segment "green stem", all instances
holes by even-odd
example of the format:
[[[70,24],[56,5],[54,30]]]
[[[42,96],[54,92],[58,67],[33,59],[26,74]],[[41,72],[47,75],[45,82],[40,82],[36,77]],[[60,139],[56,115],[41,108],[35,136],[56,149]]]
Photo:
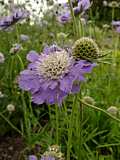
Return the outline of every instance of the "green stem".
[[[20,63],[22,71],[24,69],[24,65],[22,60],[20,56],[18,54],[16,55]]]
[[[71,1],[72,0],[68,0],[68,1],[70,8],[71,14],[73,21],[73,27],[74,35],[77,35],[78,37],[77,25],[76,20],[74,14],[73,7]]]
[[[83,105],[80,101],[80,111],[79,109],[80,115],[80,132],[79,143],[80,141],[79,148],[79,152],[78,157],[79,155],[78,159],[81,160],[82,160],[81,154],[82,146],[82,128],[83,114]],[[80,98],[81,96],[81,91],[80,93]]]
[[[120,119],[116,118],[116,117],[111,115],[111,114],[104,110],[93,105],[87,103],[80,99],[79,100],[80,102],[88,107],[89,107],[97,111],[101,111],[102,112],[114,120],[115,120],[120,123]]]
[[[15,126],[5,117],[1,112],[0,115],[11,127],[15,130],[22,136],[23,136],[23,133]]]
[[[56,117],[56,144],[59,144],[59,118],[58,111],[58,107],[59,106],[55,105]]]

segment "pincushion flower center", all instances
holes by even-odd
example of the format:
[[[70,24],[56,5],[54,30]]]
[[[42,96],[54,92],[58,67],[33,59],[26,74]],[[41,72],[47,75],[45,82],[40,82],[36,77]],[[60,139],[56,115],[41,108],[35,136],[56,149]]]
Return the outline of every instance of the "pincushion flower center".
[[[57,79],[64,75],[66,73],[68,73],[70,67],[72,62],[72,58],[69,55],[65,50],[61,51],[58,52],[58,51],[52,53],[48,55],[43,59],[41,63],[40,62],[37,68],[38,73],[44,77],[47,78],[53,79]]]

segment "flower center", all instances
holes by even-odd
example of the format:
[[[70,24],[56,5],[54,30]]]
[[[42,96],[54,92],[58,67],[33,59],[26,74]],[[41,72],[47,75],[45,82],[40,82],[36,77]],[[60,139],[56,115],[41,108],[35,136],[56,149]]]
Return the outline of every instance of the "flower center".
[[[66,73],[68,73],[69,70],[72,62],[72,58],[69,55],[65,50],[61,51],[58,51],[51,53],[50,54],[45,56],[41,61],[42,62],[38,62],[37,69],[38,73],[44,77],[47,78],[53,79],[57,79],[61,77]]]

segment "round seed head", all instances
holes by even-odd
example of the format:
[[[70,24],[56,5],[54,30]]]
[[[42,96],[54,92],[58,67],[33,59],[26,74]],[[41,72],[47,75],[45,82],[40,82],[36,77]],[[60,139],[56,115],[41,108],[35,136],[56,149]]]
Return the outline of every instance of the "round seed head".
[[[10,112],[14,112],[15,110],[15,106],[12,104],[8,104],[7,106],[7,110]]]
[[[85,96],[85,98],[84,96],[82,100],[86,103],[91,104],[89,105],[94,105],[95,104],[95,100],[91,97],[89,96]]]
[[[99,58],[100,54],[99,49],[97,45],[94,41],[93,39],[85,37],[78,39],[74,44],[72,48],[72,53],[73,57],[77,60],[82,59],[87,59],[85,60],[89,59],[87,60],[91,59],[90,60]]]
[[[116,8],[120,6],[119,5],[117,1],[113,1],[109,3],[108,6],[112,8]]]
[[[107,113],[108,112],[114,116],[118,116],[117,115],[119,111],[117,107],[115,106],[111,106],[107,109]]]

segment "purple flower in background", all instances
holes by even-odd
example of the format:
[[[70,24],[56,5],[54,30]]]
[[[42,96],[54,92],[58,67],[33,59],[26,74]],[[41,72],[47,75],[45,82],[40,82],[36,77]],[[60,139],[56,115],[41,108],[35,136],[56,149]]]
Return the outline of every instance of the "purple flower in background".
[[[78,8],[79,6],[81,10],[84,11],[85,11],[90,8],[91,4],[90,5],[90,0],[78,0]]]
[[[14,46],[10,49],[10,53],[14,53],[14,54],[18,52],[22,49],[22,45],[20,44],[16,44],[18,43],[12,45]]]
[[[91,5],[89,0],[78,0],[78,4],[76,8],[75,6],[73,9],[75,15],[77,15],[81,13],[83,13],[88,9],[89,9]]]
[[[42,156],[40,160],[55,160],[55,158],[50,156]]]
[[[20,40],[24,42],[29,40],[29,36],[27,35],[21,34],[20,36]]]
[[[26,10],[19,8],[18,9],[14,9],[12,14],[13,18],[13,22],[18,22],[16,21],[22,20],[28,17],[29,17],[29,12]]]
[[[120,21],[112,21],[112,25],[115,29],[117,33],[120,33]]]
[[[38,160],[38,158],[34,155],[29,155],[28,160]]]
[[[112,21],[112,25],[115,26],[120,26],[120,21]]]
[[[71,20],[71,16],[69,11],[67,12],[66,10],[66,13],[64,13],[58,16],[57,17],[58,22],[62,23],[63,24],[64,24],[70,21]]]
[[[54,104],[58,103],[60,105],[65,97],[69,94],[71,93],[75,93],[79,92],[80,87],[78,82],[83,81],[85,80],[84,75],[86,73],[90,73],[95,64],[91,64],[91,63],[84,60],[77,61],[77,62],[70,56],[68,52],[62,49],[60,51],[60,48],[56,49],[57,48],[53,45],[54,46],[50,46],[50,48],[44,49],[44,52],[40,55],[34,52],[30,52],[27,56],[27,59],[31,62],[28,66],[28,68],[20,73],[20,76],[18,81],[19,85],[20,88],[27,91],[30,91],[32,95],[32,101],[37,104],[47,103],[48,104]]]
[[[12,13],[11,14],[11,15],[3,17],[0,19],[0,29],[7,29],[7,28],[21,20],[25,19],[25,18],[29,17],[29,12],[26,10],[20,8],[18,9],[14,9]]]
[[[10,25],[11,27],[11,25],[13,21],[13,17],[11,16],[6,16],[0,19],[0,29],[7,29]]]

